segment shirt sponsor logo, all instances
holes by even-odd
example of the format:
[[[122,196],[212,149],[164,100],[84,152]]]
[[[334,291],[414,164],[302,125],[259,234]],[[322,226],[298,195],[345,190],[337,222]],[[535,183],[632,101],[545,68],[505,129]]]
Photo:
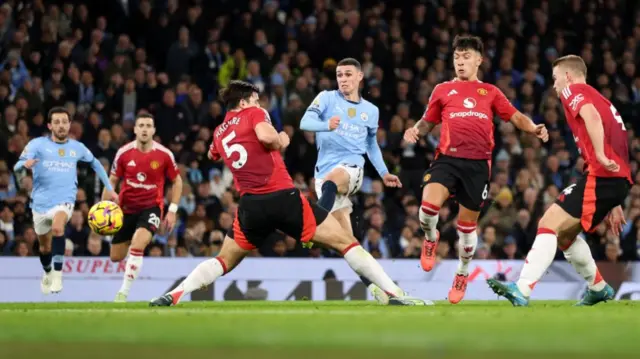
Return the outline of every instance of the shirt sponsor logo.
[[[76,169],[76,163],[70,162],[50,160],[45,160],[42,164],[48,171],[53,172],[69,172],[73,170],[74,172]]]
[[[451,119],[459,117],[476,117],[482,119],[487,120],[490,118],[484,113],[473,111],[466,111],[464,112],[451,112],[449,116]]]
[[[147,190],[151,190],[157,188],[157,185],[153,184],[148,185],[131,181],[132,180],[127,179],[126,182],[128,185],[134,188],[141,188]]]
[[[465,98],[463,101],[463,106],[468,109],[471,109],[476,107],[477,103],[475,99],[471,98]]]

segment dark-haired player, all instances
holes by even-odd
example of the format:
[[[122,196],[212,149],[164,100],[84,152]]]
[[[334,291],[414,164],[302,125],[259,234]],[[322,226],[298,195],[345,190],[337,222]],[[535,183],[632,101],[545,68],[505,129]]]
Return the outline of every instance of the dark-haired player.
[[[300,126],[302,130],[316,132],[316,140],[318,152],[318,158],[315,169],[315,188],[318,198],[318,205],[329,211],[347,232],[352,233],[350,215],[352,211],[352,204],[349,198],[360,189],[363,179],[364,155],[366,154],[382,179],[385,185],[391,187],[401,187],[401,183],[397,176],[390,173],[385,163],[376,137],[379,119],[379,109],[370,102],[362,98],[359,92],[359,87],[364,75],[359,62],[352,58],[346,58],[337,63],[336,72],[337,90],[323,91],[317,96],[302,118]],[[378,301],[385,304],[389,298],[374,285],[361,278]]]
[[[388,276],[377,261],[359,245],[356,239],[341,227],[337,220],[321,207],[311,203],[296,189],[279,152],[289,145],[289,138],[284,132],[278,133],[272,125],[267,112],[258,106],[259,90],[253,85],[240,81],[232,81],[220,94],[228,110],[224,122],[215,129],[209,155],[214,160],[223,160],[234,176],[234,183],[241,196],[232,229],[228,234],[219,255],[198,265],[181,284],[168,293],[151,301],[150,306],[168,306],[176,304],[187,294],[211,283],[237,266],[248,253],[260,246],[271,233],[278,230],[302,242],[307,242],[311,240],[340,252],[353,270],[386,291],[392,304],[413,305],[424,305],[425,301],[408,297]]]
[[[547,142],[548,136],[545,125],[536,125],[514,107],[497,87],[479,81],[477,74],[483,59],[483,43],[477,36],[456,36],[453,43],[453,64],[457,78],[437,85],[434,89],[423,117],[414,127],[406,131],[404,138],[407,142],[414,143],[423,135],[429,132],[438,124],[442,124],[440,140],[435,159],[424,176],[424,186],[420,218],[421,226],[425,233],[421,256],[421,267],[428,272],[434,267],[439,234],[436,227],[441,206],[453,194],[459,204],[457,231],[459,238],[459,267],[447,299],[452,303],[458,303],[464,296],[467,285],[469,264],[475,252],[477,244],[476,228],[480,210],[488,195],[492,153],[494,146],[494,115],[498,116],[505,121],[510,121],[518,128]]]
[[[175,224],[178,205],[182,191],[182,181],[173,154],[170,150],[153,140],[155,132],[154,118],[148,114],[137,115],[134,126],[135,140],[123,146],[117,151],[109,178],[114,188],[122,178],[119,203],[124,213],[123,225],[119,232],[113,237],[110,253],[111,261],[121,261],[129,254],[127,261],[122,285],[115,298],[115,302],[125,302],[131,287],[140,272],[143,262],[144,250],[151,241],[153,234],[160,228],[164,207],[164,192],[165,176],[172,181],[171,201],[164,222],[166,231],[170,232]]]
[[[614,233],[619,233],[620,226],[624,221],[621,205],[627,197],[632,183],[626,129],[622,119],[615,107],[595,89],[586,83],[587,68],[583,59],[575,55],[569,55],[557,59],[553,64],[554,87],[563,105],[566,117],[586,166],[584,176],[575,183],[564,189],[554,204],[548,208],[539,223],[537,235],[516,283],[504,284],[490,280],[489,284],[496,293],[505,297],[515,306],[527,306],[532,290],[554,259],[557,246],[562,249],[567,259],[588,282],[588,290],[578,305],[593,305],[603,301],[612,300],[614,296],[614,289],[606,283],[599,272],[588,245],[582,237],[576,237],[581,231],[592,232],[608,216],[608,221]]]
[[[93,169],[105,185],[105,198],[112,200],[117,200],[118,196],[109,182],[107,174],[102,165],[82,143],[69,138],[70,120],[70,113],[62,107],[53,107],[48,114],[48,127],[51,132],[50,136],[36,138],[28,142],[13,170],[18,171],[25,167],[33,172],[33,189],[31,195],[31,207],[33,212],[34,230],[38,236],[40,260],[45,273],[41,282],[41,291],[45,294],[61,292],[62,288],[62,274],[65,246],[65,227],[73,212],[77,191],[77,165],[79,161],[90,162]],[[53,260],[53,272],[51,264]]]

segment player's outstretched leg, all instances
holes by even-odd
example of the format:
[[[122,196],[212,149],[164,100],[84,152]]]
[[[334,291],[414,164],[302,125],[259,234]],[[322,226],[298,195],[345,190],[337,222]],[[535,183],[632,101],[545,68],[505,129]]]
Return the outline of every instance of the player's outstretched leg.
[[[62,273],[64,261],[65,243],[64,231],[68,218],[67,213],[60,211],[55,213],[52,222],[51,232],[52,238],[51,251],[53,266],[53,270],[50,274],[50,279],[51,279],[49,288],[52,293],[57,293],[63,290],[62,277]]]
[[[160,297],[152,299],[149,306],[169,306],[178,304],[184,296],[196,290],[209,285],[217,279],[235,268],[249,252],[238,245],[233,239],[226,237],[220,253],[217,257],[201,262],[176,288]]]
[[[423,271],[431,271],[435,265],[437,248],[440,234],[437,230],[437,225],[439,218],[439,214],[440,208],[449,196],[449,192],[447,188],[441,184],[433,182],[426,185],[423,190],[422,204],[419,213],[420,225],[425,234],[425,239],[422,246],[420,261]]]
[[[353,231],[350,216],[352,210],[351,206],[347,208],[341,208],[330,213],[339,223],[341,227],[349,234],[353,235]],[[377,302],[386,306],[389,302],[389,297],[386,293],[364,276],[360,276],[360,280],[367,288],[371,293]]]
[[[448,300],[453,304],[459,303],[464,297],[467,287],[469,272],[469,267],[476,250],[478,241],[477,232],[477,220],[479,212],[472,211],[460,205],[460,211],[457,224],[457,232],[459,239],[458,245],[459,261],[458,269],[451,289],[448,294]]]
[[[589,246],[581,235],[572,240],[567,238],[559,238],[559,247],[563,252],[566,259],[574,268],[588,283],[588,289],[581,300],[575,305],[579,306],[591,306],[601,302],[605,302],[614,299],[614,291],[612,287],[605,282],[598,269],[594,260]]]
[[[129,250],[129,255],[126,262],[125,271],[122,284],[120,289],[116,295],[115,302],[126,302],[128,296],[132,285],[138,276],[142,268],[145,248],[151,242],[152,234],[148,229],[142,227],[135,230]],[[112,261],[114,259],[121,259],[112,257]]]
[[[51,246],[52,236],[50,231],[48,234],[38,236],[39,248],[39,256],[40,260],[44,273],[41,282],[41,292],[46,295],[51,293],[51,290],[52,252]]]
[[[533,289],[551,264],[556,254],[558,243],[558,233],[562,232],[571,237],[575,237],[581,230],[580,220],[571,216],[561,207],[554,203],[545,213],[539,223],[538,231],[532,247],[527,256],[519,279],[516,283],[507,284],[503,284],[491,279],[487,282],[496,294],[503,296],[509,300],[514,306],[524,306],[528,305],[529,298]]]
[[[402,305],[427,305],[433,303],[415,298],[408,297],[404,291],[394,283],[392,279],[385,273],[381,265],[362,247],[354,237],[344,230],[333,216],[328,215],[317,228],[312,241],[319,243],[335,250],[342,254],[344,258],[353,270],[359,275],[367,279],[371,282],[376,285],[390,297],[389,304]]]

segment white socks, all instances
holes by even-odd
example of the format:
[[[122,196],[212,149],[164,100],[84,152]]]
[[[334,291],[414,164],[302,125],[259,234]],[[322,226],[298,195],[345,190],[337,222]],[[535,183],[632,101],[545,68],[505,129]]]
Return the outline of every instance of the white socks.
[[[522,270],[520,274],[520,278],[517,282],[517,286],[524,296],[529,297],[533,288],[544,274],[553,261],[557,250],[557,236],[554,231],[546,228],[539,228],[533,245],[527,256]]]
[[[606,285],[606,283],[601,276],[594,260],[589,246],[581,236],[578,236],[573,243],[567,248],[561,248],[567,260],[582,277],[587,281],[589,288],[594,291],[602,291]]]
[[[343,251],[343,257],[354,271],[359,275],[364,277],[376,285],[388,294],[395,296],[404,296],[404,291],[396,285],[393,281],[384,271],[381,265],[363,248],[358,243],[354,243]]]
[[[459,239],[458,245],[459,245],[458,251],[459,255],[459,262],[457,274],[468,275],[469,273],[468,268],[477,248],[478,238],[476,229],[478,224],[474,222],[457,221],[457,232]]]
[[[202,262],[189,274],[186,279],[173,290],[168,293],[172,295],[174,300],[173,304],[177,304],[183,296],[203,287],[207,286],[212,283],[218,278],[227,272],[226,266],[222,259],[216,257]]]
[[[119,292],[128,295],[131,287],[140,272],[143,262],[143,250],[135,249],[130,247],[128,258],[126,262],[126,266],[122,285]]]
[[[425,201],[423,201],[421,207],[419,211],[419,215],[420,225],[426,236],[426,239],[434,243],[437,239],[437,231],[436,229],[439,218],[440,207],[436,206]]]

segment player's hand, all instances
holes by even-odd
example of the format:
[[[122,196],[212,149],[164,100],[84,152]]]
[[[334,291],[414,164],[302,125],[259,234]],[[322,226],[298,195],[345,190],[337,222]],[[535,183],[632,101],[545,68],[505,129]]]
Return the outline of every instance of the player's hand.
[[[282,150],[289,146],[290,142],[290,139],[287,133],[283,131],[282,130],[279,134],[280,139],[281,147],[280,149]]]
[[[547,142],[549,138],[548,130],[547,130],[545,125],[543,124],[538,124],[540,125],[536,125],[534,133],[535,133],[536,137],[540,139],[544,142]]]
[[[388,173],[384,175],[383,180],[385,186],[390,187],[398,188],[402,188],[402,184],[400,180],[397,176]]]
[[[613,172],[618,172],[620,169],[619,165],[614,161],[610,159],[603,155],[599,156],[597,156],[597,159],[600,164],[608,171]]]
[[[340,123],[340,116],[334,116],[329,119],[329,129],[332,131],[338,128]]]
[[[118,193],[113,190],[111,191],[107,191],[106,195],[106,199],[111,201],[117,204],[118,202],[119,204],[119,197]]]
[[[25,161],[24,167],[28,169],[32,169],[38,161],[38,159],[30,159]]]
[[[163,224],[165,233],[171,233],[171,232],[175,225],[176,221],[176,213],[172,212],[168,212],[165,217]]]
[[[624,225],[627,223],[621,206],[618,206],[613,209],[609,213],[606,220],[609,227],[615,236],[619,236],[623,230]]]
[[[405,131],[403,139],[407,142],[413,144],[414,144],[418,141],[420,133],[419,134],[419,129],[415,127],[411,127]]]

